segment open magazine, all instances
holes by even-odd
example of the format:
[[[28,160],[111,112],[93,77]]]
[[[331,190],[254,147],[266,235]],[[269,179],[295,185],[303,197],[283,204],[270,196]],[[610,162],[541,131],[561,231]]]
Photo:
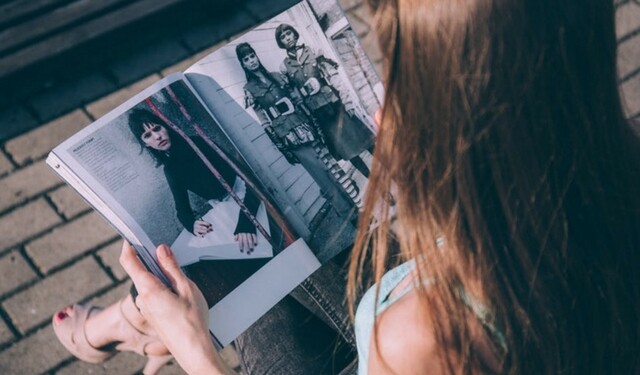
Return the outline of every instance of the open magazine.
[[[374,140],[371,114],[380,106],[381,83],[337,3],[331,1],[307,0],[292,7],[207,56],[182,73],[167,76],[56,147],[46,161],[135,247],[143,263],[155,274],[164,279],[155,259],[155,246],[169,243],[188,276],[202,289],[210,309],[211,332],[219,346],[227,345],[331,257],[352,244],[362,194],[366,187]]]

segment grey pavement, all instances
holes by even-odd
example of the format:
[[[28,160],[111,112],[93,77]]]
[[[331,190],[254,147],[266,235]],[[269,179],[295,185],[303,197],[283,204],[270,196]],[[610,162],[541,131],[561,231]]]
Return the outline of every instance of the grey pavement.
[[[138,374],[146,362],[143,357],[130,353],[121,353],[104,363],[96,365],[84,363],[73,358],[57,341],[50,325],[51,316],[59,308],[78,302],[104,306],[117,301],[129,292],[130,282],[118,262],[121,241],[115,231],[46,165],[44,160],[49,151],[64,140],[154,82],[171,73],[183,70],[252,24],[276,11],[267,1],[248,0],[228,18],[213,20],[210,25],[201,25],[166,39],[160,40],[109,66],[102,66],[64,83],[52,85],[34,93],[10,108],[0,110],[0,234],[0,365],[0,374]],[[342,4],[359,35],[369,41],[367,47],[378,64],[377,53],[370,37],[366,14],[360,0],[342,0]],[[239,370],[239,359],[231,346],[222,351],[223,359]],[[160,374],[184,374],[176,364],[164,367]],[[284,4],[291,0],[271,0],[271,3]]]
[[[77,361],[57,342],[49,323],[52,314],[61,307],[77,302],[87,302],[103,306],[116,301],[127,293],[130,283],[118,262],[120,240],[114,230],[44,164],[44,158],[53,147],[81,128],[118,105],[146,86],[171,72],[183,70],[225,40],[254,22],[257,14],[265,11],[261,1],[248,1],[241,12],[226,21],[226,33],[214,24],[151,45],[144,53],[134,54],[105,70],[101,68],[64,85],[50,87],[27,98],[16,106],[0,111],[0,171],[0,303],[0,374],[135,374],[140,372],[144,364],[144,358],[130,353],[119,354],[103,364],[91,365]],[[640,118],[640,0],[624,0],[617,2],[617,29],[619,40],[619,77],[627,115],[631,118]],[[363,43],[379,70],[380,57],[369,29],[367,12],[360,0],[340,0]],[[222,352],[231,365],[237,367],[240,362],[231,346]],[[182,374],[176,364],[163,368],[162,374]],[[19,135],[19,129],[34,129]],[[153,56],[152,65],[144,56]]]

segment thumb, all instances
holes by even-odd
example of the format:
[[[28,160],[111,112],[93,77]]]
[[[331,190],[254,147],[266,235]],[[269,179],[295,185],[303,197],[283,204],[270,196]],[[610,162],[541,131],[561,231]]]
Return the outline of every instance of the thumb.
[[[374,118],[375,130],[378,130],[382,121],[382,110],[383,109],[379,108],[375,111]]]
[[[159,263],[159,265],[163,273],[169,280],[174,291],[178,292],[187,279],[177,261],[171,249],[167,245],[163,244],[156,249],[156,253]]]

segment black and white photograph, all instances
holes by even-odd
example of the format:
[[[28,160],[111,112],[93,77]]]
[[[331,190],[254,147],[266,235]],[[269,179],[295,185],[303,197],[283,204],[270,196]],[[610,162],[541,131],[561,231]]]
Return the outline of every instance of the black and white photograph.
[[[380,98],[375,94],[380,82],[365,54],[358,55],[358,41],[336,2],[306,1],[267,21],[204,58],[186,71],[186,76],[218,119],[227,133],[266,184],[272,184],[275,191],[287,193],[274,197],[281,205],[291,207],[287,216],[302,236],[309,241],[322,259],[323,246],[340,244],[340,233],[351,239],[368,176],[375,138],[372,116],[374,110],[380,106]]]
[[[205,56],[182,73],[173,73],[161,79],[71,137],[52,152],[46,161],[126,238],[147,268],[169,286],[154,251],[160,244],[168,244],[188,277],[202,290],[209,308],[210,330],[220,346],[227,345],[326,262],[352,245],[374,153],[375,129],[372,118],[382,101],[382,84],[336,1],[308,0],[299,3]]]
[[[211,330],[222,345],[227,344],[319,266],[318,261],[286,219],[223,130],[186,82],[178,76],[165,79],[136,97],[120,111],[102,119],[75,139],[64,151],[71,157],[67,162],[83,172],[81,177],[104,201],[123,225],[131,233],[125,233],[143,258],[148,250],[162,244],[170,245],[179,263],[192,280],[203,290],[211,313],[225,323]]]
[[[180,233],[171,243],[182,266],[203,259],[244,259],[258,257],[269,257],[273,255],[268,221],[265,209],[252,188],[248,188],[233,167],[227,154],[221,149],[214,149],[206,142],[212,139],[203,129],[212,129],[193,117],[192,111],[187,110],[183,102],[188,93],[176,84],[147,99],[127,114],[128,127],[143,152],[148,152],[154,161],[161,166],[172,196],[177,218],[182,226]],[[179,108],[183,123],[188,123],[190,127],[178,127],[166,115],[177,112],[174,107]],[[189,136],[185,132],[199,130],[200,134]],[[197,209],[193,202],[207,201]]]
[[[111,195],[128,213],[154,246],[164,243],[170,244],[180,264],[184,266],[207,260],[214,260],[205,267],[220,281],[216,288],[218,298],[210,301],[212,305],[232,290],[271,258],[295,240],[283,221],[274,219],[275,207],[265,201],[266,195],[256,187],[260,184],[254,179],[247,181],[249,170],[224,134],[183,81],[178,81],[158,91],[75,145],[72,149],[73,156],[109,191]]]

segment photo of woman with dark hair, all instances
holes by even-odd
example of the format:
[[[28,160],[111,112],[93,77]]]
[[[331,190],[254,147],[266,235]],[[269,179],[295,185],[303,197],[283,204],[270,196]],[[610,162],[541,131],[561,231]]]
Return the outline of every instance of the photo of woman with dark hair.
[[[329,201],[339,216],[346,217],[354,214],[356,210],[354,203],[331,173],[319,156],[315,149],[321,142],[312,122],[302,107],[302,99],[293,88],[289,86],[286,76],[278,72],[270,72],[265,69],[252,46],[247,43],[241,43],[236,46],[236,55],[245,73],[247,81],[244,86],[245,102],[245,108],[252,107],[262,127],[273,143],[284,155],[290,164],[300,163],[317,183],[325,199]]]
[[[230,193],[218,178],[214,176],[185,139],[169,126],[158,116],[146,109],[138,108],[131,111],[128,116],[129,128],[140,145],[151,154],[158,164],[162,166],[175,203],[177,218],[187,231],[198,237],[204,237],[211,233],[220,230],[213,223],[202,218],[194,213],[189,197],[189,191],[206,200],[223,201]],[[240,252],[250,254],[258,244],[258,237],[256,233],[256,227],[252,220],[240,209],[233,233],[234,239],[238,245]],[[190,137],[191,140],[229,185],[234,185],[237,179],[237,175],[233,168],[206,144],[204,140],[198,137]],[[261,202],[250,188],[246,188],[242,202],[251,214],[255,217]]]
[[[280,68],[282,74],[286,76],[293,88],[297,89],[301,96],[304,104],[310,111],[313,118],[324,135],[325,142],[332,156],[339,160],[349,161],[358,171],[368,178],[370,172],[368,167],[359,155],[365,151],[373,154],[374,135],[364,122],[356,115],[356,105],[354,101],[347,93],[337,71],[338,64],[323,54],[314,52],[310,47],[299,43],[300,33],[292,26],[283,22],[275,29],[275,37],[278,47],[285,50],[287,54]]]

